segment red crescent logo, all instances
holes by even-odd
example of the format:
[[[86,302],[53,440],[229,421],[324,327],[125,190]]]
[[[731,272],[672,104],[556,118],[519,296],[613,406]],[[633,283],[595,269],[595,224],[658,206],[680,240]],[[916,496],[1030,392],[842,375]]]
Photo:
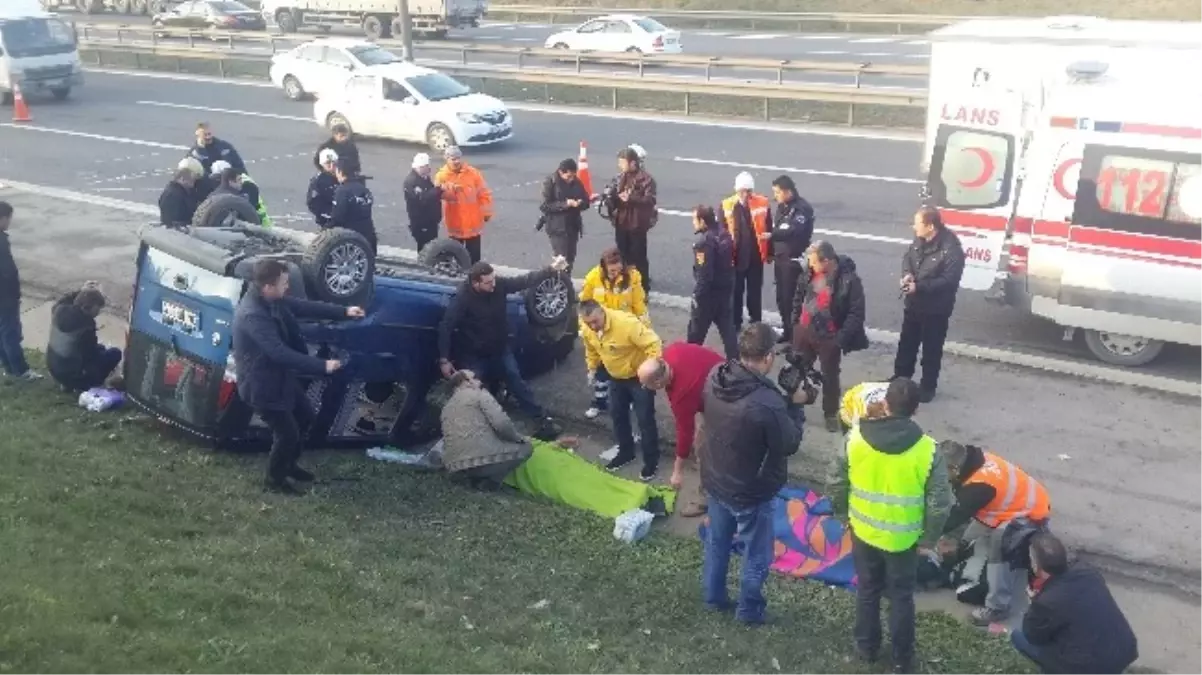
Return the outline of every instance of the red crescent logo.
[[[994,172],[995,167],[994,162],[990,154],[985,150],[981,148],[963,148],[963,152],[970,152],[976,154],[980,159],[982,163],[982,171],[978,178],[970,181],[964,180],[958,182],[962,187],[972,189],[979,188],[985,185],[989,180]]]
[[[1076,186],[1074,185],[1071,193],[1064,183],[1067,173],[1075,166],[1081,164],[1081,159],[1075,158],[1064,161],[1057,169],[1054,174],[1053,180],[1054,186],[1057,191],[1064,199],[1071,200],[1075,200],[1075,192]]]

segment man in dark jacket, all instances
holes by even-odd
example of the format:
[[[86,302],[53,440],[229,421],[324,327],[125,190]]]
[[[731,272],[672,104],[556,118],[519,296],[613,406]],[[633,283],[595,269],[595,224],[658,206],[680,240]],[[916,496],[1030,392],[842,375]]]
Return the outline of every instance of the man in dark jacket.
[[[241,174],[247,173],[245,163],[233,145],[228,142],[214,136],[207,122],[200,122],[197,127],[195,133],[196,142],[190,151],[190,156],[198,160],[203,167],[206,175],[211,172],[213,162],[220,160],[226,161]]]
[[[553,437],[559,433],[558,428],[535,399],[532,391],[522,378],[509,340],[508,295],[528,289],[566,269],[565,263],[555,262],[547,268],[518,277],[499,277],[489,263],[482,261],[473,265],[448,306],[440,323],[438,336],[439,368],[444,377],[449,378],[456,371],[451,358],[486,382],[503,381],[508,391],[528,415],[541,425],[535,437]]]
[[[1031,586],[1031,603],[1023,619],[1022,628],[1012,633],[1012,643],[1019,652],[1034,661],[1044,673],[1123,673],[1138,657],[1137,639],[1100,573],[1079,563],[1069,565],[1067,552],[1062,542],[1048,532],[1041,532],[1031,538],[1030,555],[1035,578]]]
[[[53,308],[46,357],[47,367],[53,379],[63,387],[75,391],[83,391],[102,386],[121,361],[123,351],[114,347],[106,347],[99,342],[96,318],[107,303],[103,293],[91,282],[81,290],[67,294],[58,300]]]
[[[350,169],[357,173],[362,171],[359,152],[351,136],[349,129],[344,125],[338,124],[331,129],[331,137],[322,143],[316,151],[313,159],[314,165],[318,170],[323,170],[322,152],[327,149],[333,151],[338,159],[346,160]]]
[[[570,270],[576,258],[578,241],[583,237],[583,213],[588,210],[590,203],[590,196],[577,176],[577,162],[571,158],[561,161],[556,172],[544,180],[542,187],[542,202],[540,208],[543,215],[541,222],[549,238],[553,253],[566,259]]]
[[[160,214],[160,223],[165,226],[172,226],[177,227],[190,225],[199,202],[197,198],[197,183],[204,180],[202,176],[198,176],[193,170],[186,168],[179,168],[161,193],[158,202]]]
[[[618,153],[619,174],[616,183],[612,206],[612,223],[615,230],[615,243],[622,255],[623,260],[639,269],[644,290],[649,293],[651,289],[647,243],[649,231],[657,221],[657,189],[655,179],[642,168],[637,152],[628,146]]]
[[[697,345],[704,345],[710,325],[716,325],[723,343],[725,355],[728,359],[737,358],[737,335],[734,325],[732,304],[735,273],[733,262],[734,241],[730,234],[719,222],[713,208],[702,205],[694,209],[693,271],[695,284],[692,295],[690,317],[687,330],[687,342]]]
[[[19,272],[12,253],[8,233],[14,211],[13,207],[8,202],[0,201],[0,363],[8,375],[27,380],[37,380],[43,378],[40,374],[30,369],[24,354],[22,344],[23,336],[22,332],[20,303],[21,299],[21,284]]]
[[[944,226],[939,211],[931,207],[923,207],[914,215],[913,226],[915,239],[903,257],[901,287],[904,298],[903,320],[894,365],[894,376],[913,378],[920,346],[922,350],[922,377],[920,382],[923,402],[929,402],[935,397],[948,325],[965,265],[964,253],[957,235]]]
[[[306,205],[314,217],[317,225],[322,228],[328,227],[333,209],[334,196],[338,186],[338,180],[335,174],[338,156],[334,150],[328,149],[319,150],[320,172],[310,180],[306,197]]]
[[[720,365],[710,374],[702,399],[703,431],[699,451],[702,486],[707,494],[710,524],[705,545],[703,576],[704,603],[715,610],[729,607],[726,579],[733,540],[737,533],[745,547],[736,619],[751,624],[764,623],[766,602],[761,591],[774,555],[773,500],[787,479],[787,458],[796,453],[803,436],[804,414],[796,395],[792,402],[766,377],[774,362],[775,333],[767,324],[753,322],[739,335],[739,358]]]
[[[287,480],[313,481],[313,475],[296,464],[301,452],[302,436],[312,422],[312,414],[300,378],[327,376],[345,365],[338,360],[324,360],[310,355],[296,318],[319,319],[363,318],[365,312],[359,307],[344,307],[289,296],[289,270],[283,262],[271,258],[256,261],[253,272],[253,287],[244,295],[235,312],[233,327],[233,347],[239,397],[271,428],[273,440],[265,484],[268,490],[291,494],[297,491]]]
[[[827,431],[840,432],[838,415],[841,393],[840,376],[842,354],[867,348],[868,341],[865,329],[865,298],[862,283],[851,258],[837,255],[832,245],[823,240],[811,245],[807,253],[807,264],[798,278],[790,315],[794,326],[791,345],[808,367],[817,359],[823,379],[823,410]]]
[[[335,190],[330,220],[328,227],[349,229],[357,232],[366,238],[374,255],[377,251],[377,236],[373,219],[374,196],[366,184],[366,177],[361,175],[350,161],[339,158],[334,172],[340,185]]]
[[[410,231],[416,243],[419,252],[430,242],[437,238],[442,217],[442,189],[433,183],[430,156],[425,153],[419,153],[414,158],[411,171],[404,181],[403,189]]]
[[[779,342],[790,343],[794,324],[789,319],[797,286],[797,279],[802,271],[806,251],[811,243],[814,225],[814,211],[811,205],[799,195],[793,179],[785,174],[772,181],[772,185],[777,207],[770,240],[773,247],[776,305],[782,319],[783,334]]]

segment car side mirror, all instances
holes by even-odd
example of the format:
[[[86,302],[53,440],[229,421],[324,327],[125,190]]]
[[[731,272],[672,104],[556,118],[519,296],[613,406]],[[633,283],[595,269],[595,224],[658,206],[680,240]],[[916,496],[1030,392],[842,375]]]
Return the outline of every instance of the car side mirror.
[[[411,96],[407,96],[402,99],[401,103],[408,106],[415,106],[419,104],[416,98]]]

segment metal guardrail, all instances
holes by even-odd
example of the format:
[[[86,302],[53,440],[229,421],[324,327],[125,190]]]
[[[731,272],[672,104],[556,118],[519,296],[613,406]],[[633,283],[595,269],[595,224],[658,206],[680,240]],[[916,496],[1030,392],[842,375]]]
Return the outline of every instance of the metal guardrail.
[[[848,105],[847,124],[855,124],[857,106],[884,106],[902,108],[921,108],[926,106],[925,93],[891,89],[765,82],[761,83],[731,80],[713,81],[648,76],[641,78],[629,78],[600,73],[528,68],[521,69],[467,64],[450,66],[439,65],[439,69],[452,75],[490,80],[503,80],[547,86],[588,87],[610,90],[613,109],[619,109],[618,91],[675,93],[684,95],[684,114],[691,114],[690,96],[710,96],[762,100],[763,119],[770,119],[770,102],[774,100],[807,101]],[[227,76],[233,69],[226,67],[231,62],[269,64],[272,56],[262,53],[163,46],[81,42],[80,50],[96,52],[98,65],[104,66],[104,54],[133,55],[137,67],[149,67],[149,57],[175,59],[178,70],[185,59],[217,61],[220,75]]]
[[[927,66],[840,62],[814,62],[750,58],[584,52],[528,47],[476,44],[460,44],[433,41],[420,43],[423,50],[456,53],[461,64],[470,65],[470,55],[498,55],[514,57],[513,66],[520,70],[528,69],[527,59],[540,58],[573,63],[575,73],[583,73],[582,67],[587,64],[604,64],[636,66],[639,78],[646,78],[647,66],[662,67],[696,68],[702,71],[705,80],[711,80],[715,68],[736,68],[774,73],[776,84],[785,84],[785,74],[803,72],[854,76],[857,87],[864,76],[926,77],[929,73]],[[220,48],[236,51],[240,42],[264,45],[273,54],[293,49],[297,44],[297,38],[287,38],[261,32],[155,30],[139,26],[92,24],[78,24],[76,28],[84,41],[102,44],[106,41],[93,37],[100,32],[115,33],[115,44],[166,46],[202,50]],[[402,47],[399,40],[379,40],[377,44],[398,49]]]

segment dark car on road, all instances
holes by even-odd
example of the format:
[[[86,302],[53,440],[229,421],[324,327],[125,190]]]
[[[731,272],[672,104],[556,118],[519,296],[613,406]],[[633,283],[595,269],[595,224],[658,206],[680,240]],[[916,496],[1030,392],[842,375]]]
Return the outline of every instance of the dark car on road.
[[[309,439],[319,445],[407,444],[413,438],[429,436],[430,415],[423,415],[427,393],[438,380],[437,327],[470,262],[467,251],[455,240],[436,240],[425,248],[419,260],[372,256],[363,236],[343,228],[322,231],[310,241],[228,219],[225,223],[178,229],[154,227],[142,233],[123,373],[128,397],[142,408],[170,424],[225,447],[260,444],[270,434],[237,395],[232,346],[232,324],[235,308],[247,288],[254,262],[265,257],[283,260],[291,272],[290,292],[304,298],[366,308],[365,319],[345,322],[301,322],[311,355],[345,361],[347,366],[333,375],[308,381],[307,392],[316,415]],[[509,300],[508,317],[512,344],[523,376],[532,378],[549,371],[573,351],[578,334],[571,278],[562,273]],[[240,210],[208,207],[199,218],[214,224],[213,213]],[[210,199],[235,200],[237,195],[220,195]]]
[[[185,30],[263,30],[267,27],[265,21],[259,12],[235,0],[187,0],[172,7],[168,10],[154,15],[152,21],[154,28]]]

